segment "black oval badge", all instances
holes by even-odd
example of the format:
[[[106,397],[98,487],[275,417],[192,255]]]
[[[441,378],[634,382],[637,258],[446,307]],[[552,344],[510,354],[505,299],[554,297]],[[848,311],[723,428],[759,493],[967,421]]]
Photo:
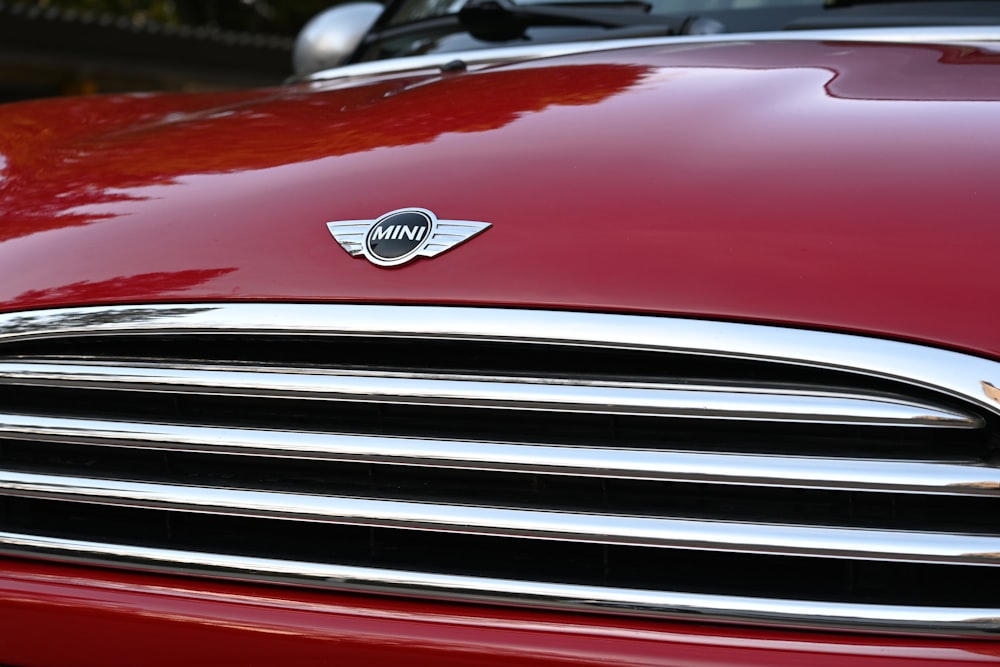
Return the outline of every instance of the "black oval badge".
[[[368,252],[374,258],[390,264],[401,263],[420,248],[431,234],[433,223],[431,216],[421,210],[413,209],[405,209],[387,214],[378,220],[371,228],[365,238],[365,245]]]
[[[421,208],[406,208],[392,211],[374,220],[339,220],[326,223],[328,230],[345,251],[353,257],[363,257],[379,267],[396,267],[421,257],[431,258],[449,250],[491,227],[490,223],[466,220],[441,220],[431,211]]]

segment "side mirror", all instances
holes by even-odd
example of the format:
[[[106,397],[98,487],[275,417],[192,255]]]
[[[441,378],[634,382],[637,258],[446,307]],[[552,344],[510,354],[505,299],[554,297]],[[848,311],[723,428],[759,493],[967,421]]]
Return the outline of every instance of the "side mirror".
[[[365,36],[383,12],[383,4],[374,2],[350,2],[333,7],[317,15],[306,24],[297,36],[293,53],[293,63],[295,74],[301,76],[341,65],[356,51]]]

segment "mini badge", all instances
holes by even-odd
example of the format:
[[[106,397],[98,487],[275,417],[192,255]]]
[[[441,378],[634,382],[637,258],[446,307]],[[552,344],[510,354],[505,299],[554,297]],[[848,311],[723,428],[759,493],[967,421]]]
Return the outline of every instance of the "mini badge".
[[[420,257],[433,257],[462,243],[490,227],[490,223],[456,220],[440,220],[429,210],[418,208],[406,208],[390,212],[374,220],[352,220],[328,222],[327,226],[336,241],[352,256],[363,256],[376,266],[389,267],[402,265]]]

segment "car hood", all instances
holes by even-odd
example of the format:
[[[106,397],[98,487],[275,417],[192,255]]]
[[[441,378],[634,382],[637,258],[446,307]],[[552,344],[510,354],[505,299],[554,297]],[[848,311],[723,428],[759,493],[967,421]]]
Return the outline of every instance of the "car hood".
[[[996,261],[1000,152],[1000,57],[984,47],[803,41],[676,44],[573,55],[456,73],[436,72],[307,83],[275,90],[205,95],[125,96],[24,103],[0,108],[0,301],[6,310],[106,303],[251,300],[461,304],[636,312],[780,323],[913,339],[999,356]],[[437,257],[386,270],[347,254],[327,231],[327,221],[369,219],[401,207],[425,207],[443,218],[492,222],[487,232]]]

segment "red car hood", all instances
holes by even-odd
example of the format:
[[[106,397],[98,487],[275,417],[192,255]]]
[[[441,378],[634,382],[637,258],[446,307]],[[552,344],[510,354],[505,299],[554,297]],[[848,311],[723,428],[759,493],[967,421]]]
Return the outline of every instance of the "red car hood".
[[[997,264],[1000,155],[1000,55],[970,47],[813,42],[746,42],[629,49],[570,56],[464,73],[299,85],[287,89],[215,95],[132,96],[25,103],[0,109],[0,300],[6,310],[89,304],[170,301],[270,300],[469,304],[651,313],[785,323],[914,339],[1000,356]],[[330,237],[326,221],[370,218],[403,207],[425,207],[443,218],[487,221],[494,226],[453,251],[390,270],[350,256]]]

